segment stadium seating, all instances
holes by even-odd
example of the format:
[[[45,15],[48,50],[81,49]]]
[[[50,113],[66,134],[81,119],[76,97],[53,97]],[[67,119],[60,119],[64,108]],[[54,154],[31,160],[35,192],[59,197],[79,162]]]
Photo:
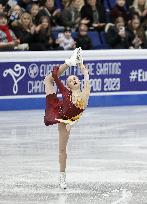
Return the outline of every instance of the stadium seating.
[[[88,35],[90,38],[92,42],[93,49],[103,49],[103,45],[99,32],[94,31],[90,31],[89,30]],[[51,34],[53,35],[53,39],[57,39],[58,35],[60,32],[59,31],[55,31]],[[78,32],[72,32],[72,37],[75,39],[77,36]]]
[[[102,46],[102,49],[110,49],[109,43],[108,45],[106,38],[106,35],[104,31],[103,31],[101,32],[100,33],[100,38]]]

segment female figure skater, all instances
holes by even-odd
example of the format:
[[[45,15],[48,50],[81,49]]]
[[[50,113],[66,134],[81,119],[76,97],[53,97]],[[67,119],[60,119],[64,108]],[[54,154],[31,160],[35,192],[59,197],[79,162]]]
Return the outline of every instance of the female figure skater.
[[[62,189],[66,189],[67,185],[66,184],[66,175],[65,171],[66,167],[66,158],[67,160],[66,148],[68,140],[70,134],[70,130],[73,125],[80,117],[82,113],[86,107],[88,103],[88,99],[90,94],[90,86],[88,70],[86,68],[83,64],[83,60],[81,54],[81,48],[76,48],[73,54],[70,58],[65,60],[65,63],[58,68],[54,68],[51,74],[45,77],[44,84],[45,82],[46,102],[46,108],[45,112],[44,121],[46,126],[56,124],[58,123],[59,141],[59,153],[60,175],[60,182],[59,184]],[[66,70],[71,66],[75,66],[77,65],[79,66],[84,76],[84,87],[82,91],[80,89],[80,82],[77,76],[72,75],[67,78],[67,87],[64,86],[58,77]],[[53,86],[53,82],[54,80],[59,90],[62,95],[63,99],[61,100],[58,99]]]

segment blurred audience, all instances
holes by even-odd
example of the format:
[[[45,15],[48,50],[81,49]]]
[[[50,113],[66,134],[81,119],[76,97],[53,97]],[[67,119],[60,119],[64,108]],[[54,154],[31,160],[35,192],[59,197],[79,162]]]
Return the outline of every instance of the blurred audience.
[[[80,47],[84,50],[88,50],[92,49],[92,43],[90,37],[88,35],[88,26],[85,24],[80,24],[78,34],[76,38],[75,39],[76,43],[76,47]]]
[[[116,18],[120,16],[124,18],[124,19],[126,23],[129,19],[129,13],[126,9],[126,0],[116,0],[116,4],[112,9],[110,13],[111,21],[114,22],[115,22]]]
[[[35,28],[34,37],[34,43],[32,47],[32,50],[45,51],[54,49],[53,48],[53,40],[51,36],[51,25],[49,17],[45,16],[42,16],[39,21],[39,25]]]
[[[0,3],[0,13],[3,13],[4,11],[4,7],[2,3]]]
[[[136,13],[140,16],[141,22],[145,22],[147,25],[147,0],[134,0],[133,4],[130,8],[130,10],[133,14]]]
[[[60,25],[61,25],[61,11],[60,9],[56,9],[54,0],[43,0],[45,1],[41,1],[41,6],[43,7],[41,7],[39,12],[38,15],[38,22],[39,20],[42,16],[48,16],[50,19],[51,24],[52,28],[54,25],[54,27]]]
[[[20,6],[19,5],[15,5],[9,10],[8,14],[9,18],[9,24],[13,24],[12,25],[17,23],[17,22],[20,18],[23,12]]]
[[[80,0],[71,0],[71,1],[67,7],[66,6],[62,13],[61,18],[62,16],[62,20],[63,26],[68,26],[76,29],[77,28],[78,28],[81,18],[80,17]]]
[[[103,2],[102,0],[86,0],[85,4],[82,8],[81,11],[81,15],[82,21],[80,22],[88,25],[88,26],[93,28],[97,30],[97,29],[99,30],[104,29],[106,23],[106,19],[104,7]]]
[[[17,0],[18,2],[18,4],[23,10],[28,11],[29,7],[31,6],[32,0]]]
[[[7,18],[5,14],[4,13],[0,13],[0,51],[8,51],[21,50],[25,50],[24,45],[20,44],[20,40],[18,39],[17,38],[11,29],[9,28]]]
[[[39,5],[35,3],[33,3],[30,8],[30,12],[32,19],[33,24],[37,25],[38,22],[37,21],[38,16],[39,12]]]
[[[18,39],[20,39],[20,42],[24,44],[28,44],[29,48],[29,50],[33,50],[33,46],[34,42],[33,35],[35,31],[35,27],[32,23],[32,18],[30,14],[26,12],[24,12],[21,16],[20,21],[19,21],[13,26],[13,30]]]
[[[111,48],[116,49],[126,49],[130,48],[134,39],[134,34],[131,32],[130,31],[125,25],[125,21],[123,17],[117,17],[113,26],[113,24],[107,24],[106,28],[105,29],[107,40],[107,41]]]
[[[106,6],[106,1],[102,0],[0,0],[0,40],[0,50],[42,50],[68,50],[73,49],[76,47],[82,47],[82,49],[93,49],[92,45],[94,40],[98,40],[98,42],[105,41],[109,46],[104,46],[104,48],[111,46],[112,49],[130,49],[142,49],[147,48],[147,0],[109,0],[109,2]],[[99,32],[96,38],[92,39],[93,31]],[[72,36],[76,36],[75,41]],[[102,35],[104,39],[99,39]],[[105,35],[103,35],[103,31],[105,31]],[[114,7],[110,6],[114,4]],[[103,47],[103,42],[101,47]]]
[[[56,44],[58,44],[60,48],[66,50],[70,50],[75,49],[76,45],[75,46],[75,42],[71,35],[71,28],[69,27],[67,27],[65,28],[63,33],[59,33],[58,36],[57,41],[56,39]]]
[[[70,5],[71,1],[72,0],[68,1],[70,0],[62,0],[62,3],[64,7],[68,7]],[[81,10],[81,9],[85,3],[84,0],[79,0],[79,10]]]
[[[147,48],[147,41],[144,28],[143,27],[141,24],[140,18],[135,16],[134,19],[133,17],[130,23],[130,31],[132,31],[134,35],[134,40],[132,42],[132,46],[130,48],[134,49],[133,48],[137,49],[146,48]]]

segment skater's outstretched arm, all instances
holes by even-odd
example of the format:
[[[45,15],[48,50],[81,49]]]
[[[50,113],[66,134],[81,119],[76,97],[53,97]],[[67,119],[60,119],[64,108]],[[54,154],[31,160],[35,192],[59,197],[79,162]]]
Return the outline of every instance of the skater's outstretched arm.
[[[60,66],[58,70],[57,77],[61,76],[63,72],[64,73],[70,66],[75,66],[77,63],[77,48],[76,48],[70,58],[65,60],[65,63],[61,65]],[[54,87],[53,84],[54,79],[52,75],[52,73],[51,73],[47,76],[46,76],[44,80],[45,88],[46,95],[48,95],[54,93],[55,93]]]
[[[82,94],[85,105],[85,109],[86,108],[88,104],[88,100],[90,95],[90,88],[91,90],[89,76],[88,69],[82,64],[79,65],[81,71],[84,76],[84,87],[82,91]]]

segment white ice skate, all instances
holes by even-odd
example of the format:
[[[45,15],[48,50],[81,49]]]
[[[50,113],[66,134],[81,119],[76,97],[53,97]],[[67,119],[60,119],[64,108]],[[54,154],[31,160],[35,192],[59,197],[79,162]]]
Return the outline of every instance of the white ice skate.
[[[74,66],[76,66],[78,63],[77,54],[78,48],[76,48],[70,58],[66,59],[65,62],[69,67]]]
[[[64,172],[60,172],[60,181],[59,185],[61,189],[66,189],[67,188],[66,179],[66,173]]]

